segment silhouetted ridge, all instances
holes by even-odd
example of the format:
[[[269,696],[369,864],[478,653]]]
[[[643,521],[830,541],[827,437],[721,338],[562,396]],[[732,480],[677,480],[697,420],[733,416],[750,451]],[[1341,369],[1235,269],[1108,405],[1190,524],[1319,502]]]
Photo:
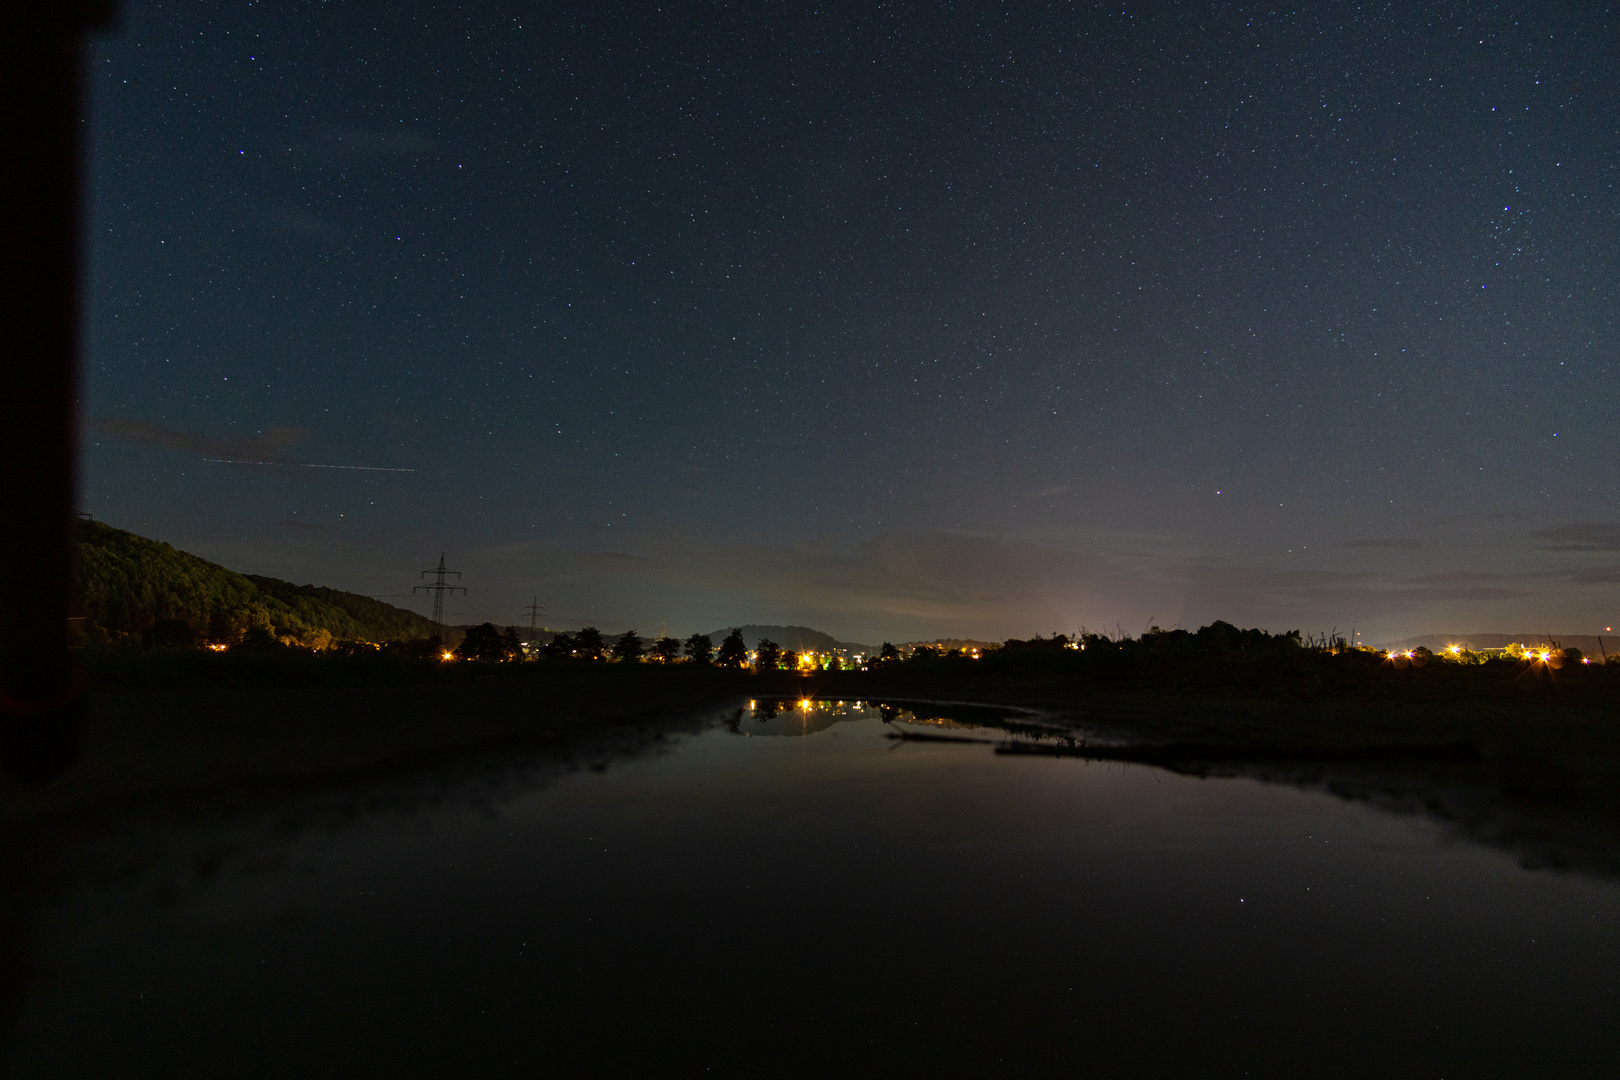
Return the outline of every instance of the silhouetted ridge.
[[[163,543],[94,521],[81,523],[78,538],[78,578],[84,609],[86,635],[93,640],[121,640],[138,637],[151,643],[155,630],[160,643],[182,644],[194,640],[232,641],[255,629],[302,644],[321,646],[333,640],[385,641],[429,637],[432,623],[420,615],[365,596],[312,585],[299,585],[268,577],[241,574]]]

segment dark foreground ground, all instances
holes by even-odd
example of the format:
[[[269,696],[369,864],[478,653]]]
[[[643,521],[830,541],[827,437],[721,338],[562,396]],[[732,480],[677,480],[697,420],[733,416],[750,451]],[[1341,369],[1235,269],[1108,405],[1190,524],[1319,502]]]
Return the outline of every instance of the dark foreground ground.
[[[80,762],[60,775],[32,784],[0,779],[0,828],[87,815],[115,814],[156,800],[194,803],[363,782],[455,762],[458,758],[550,746],[563,752],[602,733],[748,696],[751,677],[740,672],[644,669],[630,672],[583,667],[541,672],[495,670],[489,677],[417,678],[407,671],[400,679],[299,680],[280,686],[259,677],[215,684],[114,686],[92,690]]]

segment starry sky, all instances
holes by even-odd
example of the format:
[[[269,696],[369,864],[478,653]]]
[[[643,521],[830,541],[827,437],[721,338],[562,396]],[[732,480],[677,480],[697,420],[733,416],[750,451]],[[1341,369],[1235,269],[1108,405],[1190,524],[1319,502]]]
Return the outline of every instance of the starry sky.
[[[543,625],[687,633],[747,622],[807,624],[855,641],[1234,623],[1385,639],[1428,632],[1598,632],[1620,619],[1620,308],[1620,18],[1609,4],[1309,4],[1290,10],[1225,3],[325,3],[124,1],[121,26],[92,50],[84,509],[237,569],[369,593],[426,611],[409,589],[442,552],[470,591],[450,604],[451,621],[518,622],[537,596]]]

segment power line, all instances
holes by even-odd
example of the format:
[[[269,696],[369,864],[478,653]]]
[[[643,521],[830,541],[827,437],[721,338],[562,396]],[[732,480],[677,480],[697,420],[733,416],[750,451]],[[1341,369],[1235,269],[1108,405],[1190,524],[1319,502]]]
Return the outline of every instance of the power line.
[[[465,587],[447,584],[445,580],[447,576],[453,574],[459,579],[462,573],[446,569],[444,555],[442,552],[437,568],[422,571],[421,576],[435,575],[434,583],[413,586],[413,594],[418,591],[432,592],[434,598],[432,618],[435,633],[442,641],[444,629],[444,596],[447,591],[453,594],[458,590],[464,594],[468,593]]]

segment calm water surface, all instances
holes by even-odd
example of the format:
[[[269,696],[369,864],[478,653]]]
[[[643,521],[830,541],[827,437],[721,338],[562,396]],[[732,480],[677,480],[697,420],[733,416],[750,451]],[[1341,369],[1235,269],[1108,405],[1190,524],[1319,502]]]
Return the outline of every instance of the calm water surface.
[[[377,811],[336,829],[238,845],[220,870],[176,884],[106,882],[63,899],[45,929],[40,973],[8,1037],[8,1066],[18,1076],[1046,1074],[1102,1076],[1613,1076],[1620,1067],[1620,887],[1605,881],[1521,869],[1503,854],[1450,840],[1440,826],[1289,788],[1058,759],[995,756],[990,746],[895,740],[874,709],[829,706],[713,727],[662,754],[537,781],[481,807],[451,798],[424,812]],[[196,853],[214,841],[195,824],[170,844]]]

